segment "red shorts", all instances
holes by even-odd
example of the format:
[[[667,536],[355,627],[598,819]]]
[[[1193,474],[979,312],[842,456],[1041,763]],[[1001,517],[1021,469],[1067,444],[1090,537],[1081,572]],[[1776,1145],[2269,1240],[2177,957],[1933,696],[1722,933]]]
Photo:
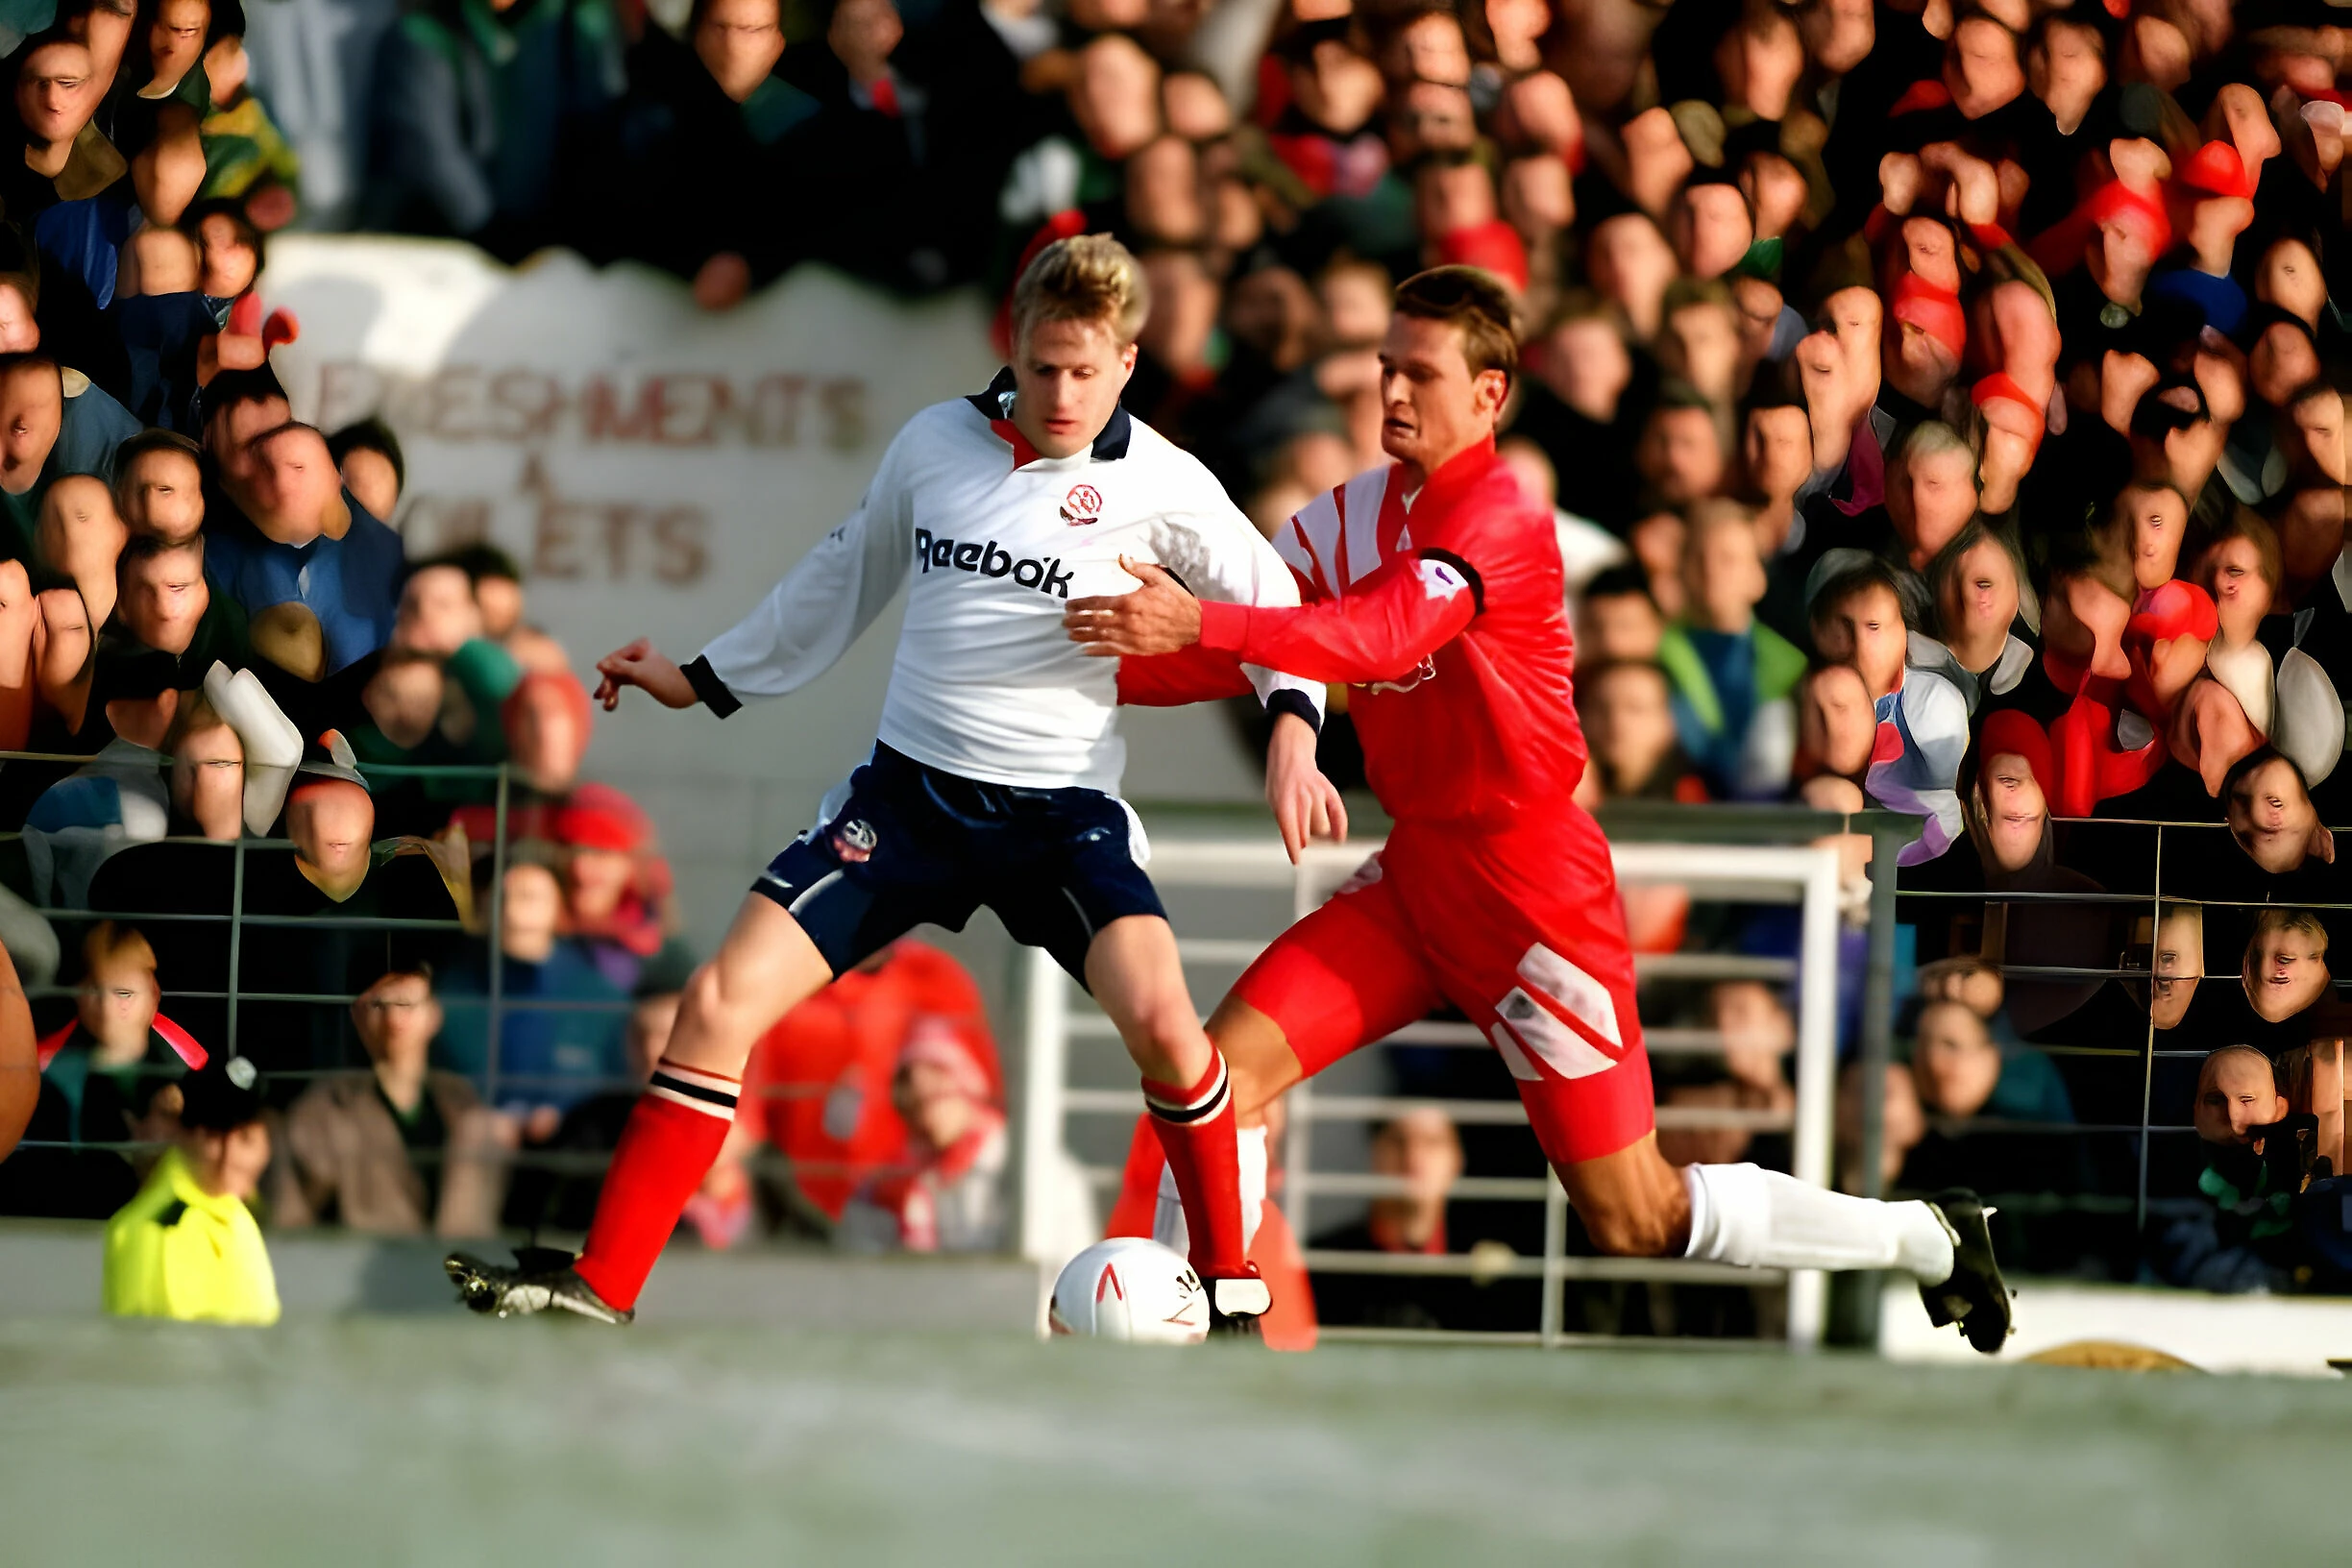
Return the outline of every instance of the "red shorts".
[[[1233,993],[1277,1022],[1307,1075],[1452,1003],[1496,1046],[1512,1074],[1539,1143],[1556,1165],[1615,1154],[1654,1130],[1655,1101],[1635,1007],[1634,968],[1605,838],[1587,815],[1570,807],[1539,827],[1497,834],[1401,823],[1380,855],[1343,890],[1279,938],[1237,981]]]

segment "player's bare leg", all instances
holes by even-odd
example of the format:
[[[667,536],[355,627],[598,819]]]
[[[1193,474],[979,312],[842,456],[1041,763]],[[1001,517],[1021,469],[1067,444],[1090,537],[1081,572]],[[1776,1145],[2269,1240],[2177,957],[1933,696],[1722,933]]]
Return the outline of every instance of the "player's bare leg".
[[[757,894],[747,896],[719,952],[688,981],[668,1046],[646,1091],[634,1106],[611,1162],[584,1250],[577,1259],[556,1249],[524,1248],[512,1268],[461,1253],[450,1255],[445,1265],[467,1307],[506,1317],[555,1309],[617,1324],[632,1318],[635,1301],[684,1209],[720,1152],[732,1122],[745,1064],[755,1042],[786,1012],[831,981],[831,969],[799,923],[780,904]]]
[[[1939,1326],[1957,1321],[1972,1347],[1989,1355],[1999,1351],[2011,1331],[2011,1301],[1995,1261],[1984,1209],[1973,1193],[1954,1189],[1929,1202],[1881,1202],[1821,1188],[1751,1164],[1671,1166],[1659,1153],[1654,1132],[1621,1150],[1596,1159],[1554,1164],[1573,1206],[1599,1250],[1621,1256],[1684,1256],[1749,1266],[1834,1270],[1900,1269],[1918,1280],[1930,1319]]]
[[[1251,1333],[1270,1299],[1247,1262],[1238,1178],[1236,1103],[1227,1065],[1199,1021],[1185,982],[1174,934],[1164,919],[1133,915],[1112,922],[1092,939],[1084,964],[1090,991],[1116,1027],[1142,1075],[1147,1111],[1167,1160],[1167,1170],[1186,1207],[1204,1215],[1188,1252],[1210,1292],[1213,1332]]]

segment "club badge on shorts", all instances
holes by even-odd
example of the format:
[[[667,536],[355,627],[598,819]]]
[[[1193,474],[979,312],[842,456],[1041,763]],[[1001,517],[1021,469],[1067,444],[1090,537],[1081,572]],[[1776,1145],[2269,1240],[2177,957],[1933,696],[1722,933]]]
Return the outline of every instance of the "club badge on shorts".
[[[1078,527],[1090,525],[1099,519],[1104,504],[1100,491],[1089,484],[1081,483],[1070,488],[1060,509],[1060,515],[1069,527]]]
[[[869,822],[861,819],[842,822],[831,835],[831,846],[837,858],[846,864],[859,864],[870,860],[878,843],[878,835]]]

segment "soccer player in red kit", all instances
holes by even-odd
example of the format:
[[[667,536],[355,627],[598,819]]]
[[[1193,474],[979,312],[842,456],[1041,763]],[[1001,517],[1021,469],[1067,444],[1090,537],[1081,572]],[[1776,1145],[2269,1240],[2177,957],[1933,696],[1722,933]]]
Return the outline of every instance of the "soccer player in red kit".
[[[1992,1353],[2009,1335],[2010,1305],[1975,1196],[1952,1191],[1930,1203],[1882,1203],[1823,1190],[1751,1164],[1670,1166],[1656,1147],[1651,1077],[1635,1008],[1634,971],[1605,837],[1571,798],[1587,755],[1571,697],[1572,649],[1553,520],[1520,491],[1493,444],[1518,354],[1513,304],[1500,282],[1472,267],[1440,267],[1403,282],[1383,351],[1384,448],[1396,462],[1360,476],[1303,509],[1275,538],[1300,583],[1302,604],[1284,608],[1202,602],[1158,568],[1136,563],[1137,592],[1071,601],[1065,625],[1090,652],[1122,657],[1123,700],[1168,701],[1220,681],[1235,691],[1240,662],[1359,688],[1350,701],[1372,790],[1396,823],[1383,850],[1335,898],[1289,929],[1242,976],[1208,1024],[1230,1071],[1235,1113],[1245,1125],[1291,1083],[1451,1002],[1493,1042],[1514,1078],[1537,1138],[1597,1246],[1614,1255],[1680,1255],[1780,1268],[1903,1268],[1920,1280],[1930,1315]],[[1252,1172],[1188,1170],[1211,1141],[1164,1139],[1199,1273],[1212,1280],[1242,1272]]]

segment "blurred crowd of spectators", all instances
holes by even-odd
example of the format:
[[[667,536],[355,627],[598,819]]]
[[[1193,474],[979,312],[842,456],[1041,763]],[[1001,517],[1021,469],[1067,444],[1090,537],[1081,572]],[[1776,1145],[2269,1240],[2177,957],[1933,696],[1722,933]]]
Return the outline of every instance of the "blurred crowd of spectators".
[[[2007,1245],[2025,1266],[2266,1288],[2333,1278],[2300,1225],[2341,1162],[2341,1004],[2330,974],[2352,598],[2346,525],[2346,28],[2325,0],[698,0],[681,16],[608,0],[426,0],[372,52],[364,228],[459,236],[516,260],[550,243],[671,270],[712,310],[808,259],[903,292],[1004,283],[1046,237],[1107,229],[1139,254],[1154,295],[1128,407],[1200,453],[1263,528],[1381,457],[1378,348],[1393,281],[1439,260],[1486,266],[1519,294],[1528,346],[1502,449],[1556,515],[1592,762],[1587,801],[1788,802],[1920,819],[1899,859],[1903,1059],[1885,1084],[1883,1181],[2006,1193]],[[73,0],[15,20],[11,104],[24,147],[0,187],[0,747],[49,756],[0,768],[0,878],[12,952],[57,954],[37,993],[50,1141],[93,1143],[0,1171],[0,1205],[104,1213],[135,1181],[119,1144],[168,1139],[172,1078],[229,1039],[264,1072],[278,1143],[262,1191],[276,1220],[459,1232],[578,1224],[633,1080],[657,1054],[683,965],[652,824],[625,795],[583,778],[593,716],[564,650],[528,624],[516,567],[492,548],[409,561],[398,534],[402,453],[380,425],[325,432],[296,422],[268,358],[300,326],[255,292],[270,233],[305,219],[298,164],[248,80],[239,0]],[[1002,1078],[968,978],[911,945],[795,1015],[754,1066],[767,1084],[692,1216],[706,1239],[792,1225],[916,1247],[1001,1241]],[[1644,1001],[1715,1043],[1659,1063],[1678,1158],[1783,1158],[1792,1009],[1777,986],[1746,980]],[[1457,1251],[1509,1227],[1448,1223],[1442,1173],[1509,1174],[1529,1152],[1407,1117],[1375,1141],[1400,1190],[1331,1247]],[[1791,955],[1791,922],[1645,887],[1626,899],[1637,948]],[[1458,1052],[1395,1056],[1401,1091],[1483,1095]],[[1839,1036],[1857,1038],[1860,895],[1850,903]],[[1325,769],[1360,779],[1337,691]],[[763,1181],[756,1147],[783,1150],[796,1178]],[[1857,889],[1869,841],[1842,841]]]

